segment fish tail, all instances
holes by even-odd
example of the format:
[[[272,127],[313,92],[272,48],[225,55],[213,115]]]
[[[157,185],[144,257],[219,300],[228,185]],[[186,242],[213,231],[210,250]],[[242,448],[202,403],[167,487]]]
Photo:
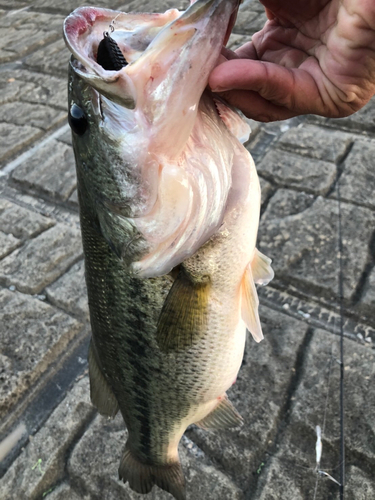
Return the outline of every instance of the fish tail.
[[[129,448],[127,444],[119,468],[119,477],[124,483],[128,482],[131,489],[139,493],[144,494],[149,493],[155,484],[162,489],[172,494],[176,500],[186,500],[185,485],[185,481],[180,462],[176,462],[163,465],[151,465],[142,463]]]

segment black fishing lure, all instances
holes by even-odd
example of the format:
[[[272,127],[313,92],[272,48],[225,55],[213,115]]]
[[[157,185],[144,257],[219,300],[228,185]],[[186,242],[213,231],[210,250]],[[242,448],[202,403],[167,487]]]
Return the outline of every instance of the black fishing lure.
[[[105,32],[102,40],[99,44],[97,54],[97,63],[101,65],[105,70],[119,71],[128,64],[115,40],[112,38],[108,32]]]

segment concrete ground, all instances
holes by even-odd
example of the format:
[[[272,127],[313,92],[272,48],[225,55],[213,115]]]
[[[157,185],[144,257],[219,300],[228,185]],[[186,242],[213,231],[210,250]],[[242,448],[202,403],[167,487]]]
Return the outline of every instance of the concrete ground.
[[[339,487],[332,479],[316,472],[315,445],[317,424],[322,428],[323,453],[319,469],[339,481],[339,349],[340,311],[338,293],[338,185],[341,193],[345,351],[345,388],[346,500],[375,500],[375,393],[374,389],[375,301],[374,235],[375,221],[375,100],[353,116],[338,121],[309,116],[268,125],[255,124],[248,147],[255,159],[261,179],[263,202],[258,247],[272,259],[276,277],[270,285],[260,290],[261,315],[265,339],[259,346],[250,337],[237,383],[230,391],[231,400],[245,419],[244,427],[223,432],[206,432],[195,427],[189,428],[179,447],[187,482],[188,499],[239,500],[339,499]],[[0,498],[4,500],[83,500],[142,499],[117,480],[117,471],[126,433],[121,417],[111,421],[99,416],[89,402],[86,353],[90,333],[83,270],[74,162],[67,119],[67,65],[69,56],[61,36],[62,19],[81,3],[77,0],[61,2],[54,0],[0,0],[0,31],[2,35],[0,62],[0,154],[2,161],[0,196],[0,441],[10,436],[0,447],[3,456],[0,466]],[[234,48],[263,26],[266,16],[257,0],[245,0],[230,42]],[[180,0],[145,0],[128,2],[99,0],[94,4],[129,11],[159,11],[179,6]],[[145,498],[167,500],[171,496],[156,489]]]

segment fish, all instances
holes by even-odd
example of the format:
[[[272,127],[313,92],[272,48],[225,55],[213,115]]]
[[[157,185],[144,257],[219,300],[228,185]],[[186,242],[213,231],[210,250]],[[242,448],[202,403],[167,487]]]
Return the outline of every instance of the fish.
[[[235,380],[242,361],[247,328],[258,343],[263,337],[259,316],[256,283],[267,284],[273,276],[270,260],[256,249],[256,241],[260,209],[260,186],[254,162],[243,144],[249,137],[250,129],[239,114],[207,89],[208,76],[217,63],[223,45],[228,39],[239,4],[239,0],[198,0],[182,12],[173,8],[161,14],[126,13],[93,7],[81,7],[68,16],[64,24],[65,41],[72,54],[69,69],[69,119],[76,162],[78,197],[92,335],[88,356],[91,401],[102,415],[113,417],[120,411],[129,432],[119,468],[119,477],[137,493],[147,494],[155,485],[170,493],[176,500],[186,499],[186,487],[177,446],[186,428],[193,423],[209,431],[240,426],[244,421],[225,394]]]

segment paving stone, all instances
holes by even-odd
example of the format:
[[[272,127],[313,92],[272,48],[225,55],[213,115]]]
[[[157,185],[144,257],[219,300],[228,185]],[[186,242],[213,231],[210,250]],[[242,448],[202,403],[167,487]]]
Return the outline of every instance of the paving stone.
[[[301,192],[282,189],[279,189],[272,198],[272,201],[269,205],[267,210],[262,217],[262,221],[265,221],[269,219],[273,219],[277,217],[284,218],[292,215],[301,213],[311,207],[316,198],[312,195]]]
[[[43,216],[38,213],[31,211],[8,200],[4,199],[0,199],[0,230],[12,235],[16,238],[21,239],[31,238],[34,237],[43,231],[53,226],[55,223],[51,218]]]
[[[13,181],[22,186],[23,189],[27,189],[38,194],[41,194],[60,201],[64,201],[68,199],[76,187],[76,180],[75,163],[73,151],[71,147],[57,140],[52,140],[13,171],[11,177]]]
[[[28,83],[15,79],[9,72],[7,78],[1,79],[0,82],[0,105],[9,102],[19,99],[24,95],[29,93],[35,89],[35,85],[32,83]]]
[[[371,500],[375,498],[375,483],[374,476],[371,472],[369,473],[364,472],[360,467],[354,466],[349,466],[346,472],[346,483],[345,492],[348,499]]]
[[[43,135],[43,131],[35,127],[32,127],[28,125],[24,125],[20,126],[6,123],[0,123],[0,135],[2,139],[0,146],[0,164],[5,162],[9,158],[13,156],[37,139]]]
[[[82,496],[74,491],[68,484],[63,484],[54,488],[52,486],[52,490],[44,496],[44,500],[91,500],[90,496],[86,495]]]
[[[78,208],[79,203],[78,200],[78,194],[77,189],[75,189],[72,194],[69,198],[69,200],[68,200],[74,207]]]
[[[1,53],[0,58],[0,62],[6,62],[14,59],[19,58],[41,46],[49,43],[61,37],[60,32],[63,19],[61,16],[52,16],[48,14],[32,12],[27,10],[19,10],[17,11],[10,11],[5,15],[0,18],[0,34],[1,32],[0,45]]]
[[[229,49],[234,51],[238,48],[245,44],[245,43],[249,41],[249,36],[247,35],[232,33],[230,37],[226,46]]]
[[[80,261],[71,268],[68,273],[65,274],[58,280],[50,286],[46,288],[46,294],[49,301],[60,308],[72,314],[84,317],[88,319],[88,303],[86,286],[84,272],[84,261]]]
[[[373,312],[375,309],[375,268],[373,268],[370,273],[367,279],[362,297],[357,307],[361,308],[365,308],[366,311],[372,316]]]
[[[26,67],[49,74],[55,75],[60,75],[67,78],[69,60],[71,54],[67,48],[63,39],[61,39],[39,50],[35,51],[24,59],[24,63]]]
[[[72,133],[70,129],[70,127],[67,131],[58,137],[57,136],[57,140],[62,142],[68,145],[72,145]]]
[[[82,326],[79,322],[64,313],[37,299],[15,292],[3,289],[0,292],[0,298],[2,317],[0,324],[0,342],[2,355],[7,359],[0,376],[0,414],[4,414],[40,376],[64,349],[69,342],[80,330]]]
[[[7,103],[0,107],[1,118],[4,122],[21,126],[27,121],[28,126],[35,127],[46,131],[65,121],[67,118],[67,113],[44,105],[25,103],[21,104],[18,102],[13,102],[11,103]]]
[[[263,13],[264,13],[264,6],[257,0],[243,0],[243,1],[240,6],[240,14],[241,12],[246,10],[254,12]]]
[[[240,8],[236,23],[233,32],[240,34],[248,34],[248,41],[250,41],[253,34],[261,30],[264,26],[267,20],[266,13],[265,15],[264,8],[262,13],[256,10],[248,9],[244,6],[242,9]]]
[[[308,118],[309,122],[321,124],[327,127],[351,131],[355,131],[373,133],[375,132],[375,100],[373,97],[368,104],[354,114],[348,117],[337,119],[331,119],[310,115]]]
[[[53,0],[35,0],[33,3],[33,8],[38,11],[49,12],[54,14],[59,13],[66,15],[70,14],[74,10],[79,7],[85,5],[93,5],[93,3],[87,2],[80,0],[66,0],[63,2],[58,3]],[[124,0],[95,0],[95,7],[104,7],[112,9],[117,9],[120,5],[124,3]]]
[[[337,300],[338,280],[338,203],[333,200],[328,200],[318,197],[311,205],[311,198],[301,193],[294,195],[288,190],[280,189],[272,198],[261,221],[259,234],[260,250],[272,259],[276,278],[303,290],[309,294],[313,293],[331,300]],[[369,245],[373,231],[375,214],[368,209],[341,203],[342,223],[344,297],[348,300],[352,297],[366,265],[368,258]],[[298,196],[300,200],[300,208],[294,205],[289,215],[287,209]],[[305,197],[305,207],[303,202]]]
[[[30,441],[21,454],[12,465],[2,479],[0,487],[0,498],[24,498],[30,500],[39,499],[55,485],[60,480],[65,476],[65,458],[67,450],[72,443],[81,433],[95,411],[89,401],[89,390],[87,377],[78,382],[49,418],[43,427]]]
[[[320,467],[338,480],[339,473],[339,389],[340,367],[336,360],[339,355],[339,340],[337,336],[331,336],[322,330],[316,330],[305,353],[300,382],[294,395],[288,425],[276,452],[259,483],[259,488],[263,490],[260,499],[272,499],[309,498],[314,490],[316,479],[314,472],[316,458],[315,451],[316,436],[315,428],[318,424],[324,431],[322,437],[323,449]],[[375,397],[372,389],[375,372],[375,354],[373,350],[349,340],[344,341],[345,364],[345,433],[347,466],[356,462],[364,470],[373,471],[375,466]],[[373,474],[367,486],[359,482],[366,474],[350,467],[348,482],[352,491],[356,484],[359,488],[354,497],[348,494],[348,498],[366,498],[369,491],[374,491],[375,481]],[[329,498],[338,498],[338,487],[330,481],[319,481],[317,500],[325,500]]]
[[[35,238],[26,242],[24,246],[3,259],[0,264],[0,283],[6,286],[14,285],[20,291],[25,293],[34,294],[40,293],[45,287],[54,281],[82,256],[82,250],[80,234],[78,230],[61,224],[58,224]]]
[[[169,9],[174,8],[181,10],[185,10],[188,6],[190,2],[187,0],[159,0],[156,3],[155,0],[132,0],[128,2],[122,2],[118,8],[119,10],[129,12],[150,12],[148,13],[157,12],[164,12]]]
[[[231,474],[241,488],[247,490],[253,480],[265,451],[276,434],[283,408],[287,398],[287,393],[293,377],[298,352],[306,334],[307,326],[303,323],[280,313],[275,312],[268,308],[261,307],[261,320],[265,339],[260,344],[256,344],[252,339],[248,339],[243,363],[236,383],[228,393],[230,399],[244,419],[245,423],[240,429],[230,429],[218,432],[209,432],[196,428],[189,430],[187,434],[206,454],[212,458],[226,471]]]
[[[345,154],[348,148],[353,141],[353,136],[339,131],[334,131],[311,125],[304,125],[289,129],[285,134],[283,134],[277,143],[277,147],[298,154],[327,162],[338,162]]]
[[[262,205],[266,202],[272,193],[274,189],[274,188],[271,183],[261,177],[259,177],[260,184],[261,190],[261,201]]]
[[[259,173],[278,184],[287,187],[296,187],[315,194],[326,194],[336,179],[336,167],[334,163],[311,159],[305,156],[302,156],[282,151],[275,149],[271,149],[264,157],[257,167]]]
[[[118,415],[113,421],[98,416],[80,441],[76,446],[68,463],[68,470],[72,485],[82,496],[87,495],[97,498],[104,498],[108,500],[116,500],[120,498],[126,500],[145,500],[155,498],[152,491],[149,495],[140,495],[133,492],[129,487],[118,480],[118,469],[127,434],[123,427],[122,417]],[[181,443],[179,450],[186,481],[187,497],[191,499],[213,498],[217,500],[242,500],[244,497],[242,492],[222,473],[195,456]],[[171,500],[171,495],[157,488],[157,500]]]
[[[67,79],[54,77],[53,76],[21,69],[14,69],[10,71],[4,71],[3,76],[3,80],[6,85],[5,90],[8,102],[11,96],[18,99],[23,102],[35,103],[40,105],[42,104],[60,109],[66,112],[67,108]],[[60,34],[61,26],[58,29]],[[21,93],[18,96],[17,92]],[[21,89],[18,88],[20,84]],[[22,84],[24,87],[22,90]]]
[[[10,253],[22,244],[22,242],[11,234],[7,234],[0,230],[0,259],[4,257]]]
[[[340,196],[342,200],[353,202],[366,206],[373,209],[375,208],[374,188],[375,184],[375,174],[373,164],[375,141],[365,141],[357,140],[345,161],[343,167],[343,172],[340,178]],[[337,198],[337,190],[331,196]]]

